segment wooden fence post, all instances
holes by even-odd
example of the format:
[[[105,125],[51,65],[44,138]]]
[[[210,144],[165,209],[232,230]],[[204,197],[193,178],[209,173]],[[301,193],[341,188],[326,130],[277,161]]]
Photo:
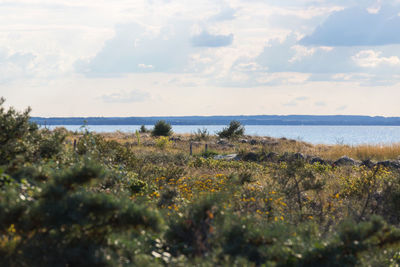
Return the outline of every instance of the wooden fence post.
[[[190,156],[192,156],[192,145],[193,145],[191,141],[190,146]]]
[[[207,153],[208,149],[208,144],[206,142],[205,147],[205,153]]]
[[[73,145],[73,149],[75,153],[77,145],[76,139],[74,139]]]

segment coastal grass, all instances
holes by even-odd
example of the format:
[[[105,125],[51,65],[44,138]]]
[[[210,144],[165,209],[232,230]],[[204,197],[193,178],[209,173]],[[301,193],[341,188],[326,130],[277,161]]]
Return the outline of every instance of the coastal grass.
[[[317,144],[316,145],[300,141],[283,138],[279,138],[252,136],[247,136],[241,140],[228,140],[229,146],[225,145],[218,145],[219,138],[214,135],[208,135],[207,140],[193,141],[193,134],[173,134],[174,140],[171,145],[167,150],[171,152],[189,152],[190,143],[192,143],[192,150],[194,154],[201,154],[205,149],[205,144],[207,144],[209,149],[217,152],[223,154],[239,153],[244,151],[248,152],[252,151],[255,152],[259,151],[272,152],[282,154],[286,152],[317,156],[329,160],[335,160],[343,156],[347,156],[360,161],[368,159],[378,161],[399,159],[400,155],[400,143],[384,144],[372,144],[350,145],[337,144],[333,145]],[[122,143],[131,143],[133,151],[138,152],[143,151],[156,151],[154,145],[157,139],[152,137],[148,134],[140,134],[140,141],[141,145],[137,145],[137,138],[134,134],[130,134],[119,132],[114,133],[99,133],[107,140],[113,140]],[[256,144],[242,143],[242,140],[255,140]],[[71,140],[79,137],[72,135],[68,137]]]

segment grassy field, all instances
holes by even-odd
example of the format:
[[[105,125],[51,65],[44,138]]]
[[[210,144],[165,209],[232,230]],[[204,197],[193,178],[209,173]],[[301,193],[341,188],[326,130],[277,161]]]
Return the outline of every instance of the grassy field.
[[[317,146],[292,140],[245,136],[231,140],[200,134],[154,137],[149,134],[126,134],[118,132],[109,134],[96,134],[85,131],[74,133],[59,128],[53,131],[41,130],[29,122],[28,114],[1,110],[0,122],[4,130],[0,134],[0,266],[398,266],[400,262],[400,173],[395,164],[400,154],[400,145],[382,146]],[[337,159],[345,155],[354,159],[352,164],[333,164]],[[234,160],[215,159],[215,155],[237,154]],[[388,167],[376,162],[389,159],[393,164]],[[374,164],[366,166],[360,162],[370,159]],[[324,161],[310,163],[315,156]]]
[[[204,150],[204,145],[208,144],[210,149],[215,150],[219,153],[240,153],[244,151],[262,151],[275,152],[283,155],[285,152],[294,153],[301,153],[305,155],[311,155],[320,157],[325,159],[334,160],[346,155],[347,156],[356,160],[364,160],[368,159],[377,161],[388,160],[397,160],[400,156],[400,143],[376,145],[358,145],[354,146],[346,145],[317,145],[295,140],[290,140],[283,138],[279,138],[252,136],[245,136],[239,139],[229,141],[230,146],[224,145],[218,145],[219,140],[218,136],[208,136],[205,141],[195,134],[182,134],[174,135],[171,139],[178,139],[168,147],[170,151],[176,151],[189,152],[190,143],[194,143],[193,150],[197,153],[202,153]],[[136,135],[119,132],[114,133],[99,133],[106,140],[113,140],[121,143],[130,143],[134,144],[136,149],[145,150],[144,146],[151,147],[155,142],[154,138],[149,134],[141,134],[139,139],[143,146],[136,147],[138,143]],[[70,139],[79,137],[70,136]],[[255,144],[249,144],[252,140]]]

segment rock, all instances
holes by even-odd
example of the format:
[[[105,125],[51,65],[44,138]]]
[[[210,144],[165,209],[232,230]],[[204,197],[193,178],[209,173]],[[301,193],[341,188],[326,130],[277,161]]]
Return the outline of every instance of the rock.
[[[279,158],[279,162],[291,162],[301,160],[299,161],[305,160],[305,156],[301,153],[290,153],[286,152]]]
[[[388,161],[381,161],[377,163],[378,166],[382,166],[384,167],[396,169],[400,169],[400,162],[396,161],[392,161],[386,160]]]
[[[356,165],[355,159],[354,161],[353,159],[346,156],[344,156],[340,158],[334,162],[334,165],[337,166],[352,166]]]
[[[242,157],[242,160],[248,161],[252,161],[254,162],[258,161],[258,157],[259,158],[257,154],[253,152],[250,152],[246,154]]]
[[[292,158],[294,159],[292,160],[305,160],[305,156],[301,153],[297,153],[293,154]]]
[[[273,152],[268,152],[270,153],[264,153],[261,155],[261,159],[264,161],[273,162],[277,162],[279,159],[279,155],[277,153]]]
[[[249,143],[252,145],[257,145],[259,142],[257,140],[253,139],[252,140],[251,139]]]
[[[217,143],[218,145],[230,147],[234,147],[235,146],[224,139],[220,139]]]
[[[278,161],[279,162],[288,162],[290,159],[290,154],[287,152],[286,152],[281,156],[280,157]]]
[[[375,163],[368,159],[363,161],[362,161],[360,165],[360,166],[364,166],[371,169],[372,168],[375,166]]]
[[[217,144],[222,145],[228,145],[229,143],[224,139],[220,139],[217,143]]]
[[[243,143],[248,143],[248,140],[246,139],[241,139],[240,142]]]
[[[214,156],[214,159],[219,160],[238,160],[240,159],[238,155],[236,154],[230,154],[228,155],[218,155]]]
[[[319,157],[313,157],[312,159],[311,157],[310,163],[312,164],[319,163],[323,165],[326,165],[327,163],[326,161]]]

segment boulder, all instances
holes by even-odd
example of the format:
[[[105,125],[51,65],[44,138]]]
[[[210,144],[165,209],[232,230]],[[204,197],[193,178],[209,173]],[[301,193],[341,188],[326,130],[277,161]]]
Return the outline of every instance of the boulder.
[[[281,162],[288,162],[290,159],[290,154],[287,152],[285,152],[285,153],[281,155],[278,161]]]
[[[340,158],[334,162],[334,165],[337,166],[352,166],[356,165],[356,161],[353,159],[346,156],[344,156]]]
[[[310,161],[311,164],[319,163],[323,165],[326,165],[327,163],[326,161],[319,157],[312,157]]]
[[[264,153],[261,155],[261,159],[264,161],[273,162],[277,162],[279,159],[279,155],[277,153],[273,152],[268,152],[270,153]]]
[[[296,153],[292,155],[292,159],[295,160],[305,160],[305,156],[301,153]]]
[[[214,156],[214,159],[219,160],[238,160],[240,159],[238,155],[236,154],[230,154],[228,155],[218,155]]]
[[[218,140],[217,144],[220,145],[224,145],[222,146],[227,145],[229,144],[225,139],[222,139]]]
[[[360,166],[364,166],[371,169],[372,168],[373,168],[376,164],[369,159],[362,161],[360,165]]]
[[[378,166],[382,166],[387,168],[400,169],[400,162],[398,161],[392,161],[389,160],[385,161],[381,161],[377,163]]]
[[[253,139],[251,139],[249,143],[252,145],[257,145],[259,142],[257,140]]]
[[[245,153],[247,154],[243,155],[242,160],[248,161],[252,161],[254,162],[258,161],[258,157],[259,158],[257,154],[253,152],[248,152],[250,153]]]

